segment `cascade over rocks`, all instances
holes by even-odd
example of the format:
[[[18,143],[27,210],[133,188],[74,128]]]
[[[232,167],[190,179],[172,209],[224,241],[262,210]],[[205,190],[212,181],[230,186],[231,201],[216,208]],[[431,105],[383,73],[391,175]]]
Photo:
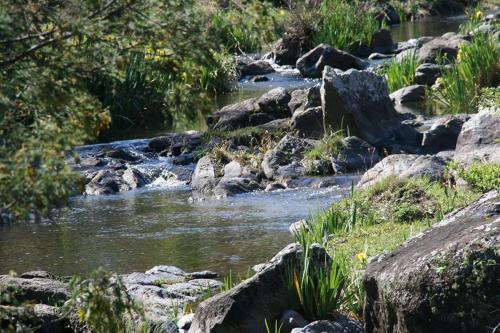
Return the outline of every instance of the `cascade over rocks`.
[[[352,68],[357,69],[364,69],[368,65],[363,60],[343,51],[334,48],[326,44],[320,44],[297,60],[296,67],[304,77],[320,78],[325,67],[328,66],[342,70],[347,70]]]
[[[364,282],[366,293],[364,309],[365,328],[368,333],[387,333],[391,332],[408,333],[416,332],[437,333],[446,332],[467,333],[471,332],[488,333],[498,324],[498,314],[493,309],[500,309],[500,301],[498,297],[500,269],[500,192],[491,191],[469,206],[448,215],[440,222],[430,229],[414,237],[388,255],[381,255],[370,262],[365,271]]]
[[[415,177],[424,176],[434,181],[441,180],[443,179],[445,170],[447,163],[446,159],[432,155],[393,154],[388,156],[378,163],[372,168],[365,172],[358,184],[361,187],[367,187],[376,183],[388,177],[395,177],[401,179],[405,179]]]
[[[286,281],[287,267],[300,264],[301,248],[296,244],[290,244],[267,263],[263,265],[257,274],[224,293],[219,294],[201,303],[197,309],[189,333],[246,333],[265,332],[264,318],[272,323],[280,318],[283,312],[290,308],[288,293],[288,286]],[[328,256],[323,248],[317,246],[310,249],[312,257],[311,265],[323,264]]]
[[[323,80],[321,88],[321,95],[323,111],[324,128],[334,130],[342,128],[348,128],[350,134],[355,135],[375,146],[387,146],[400,145],[408,147],[419,147],[421,142],[421,135],[413,128],[401,123],[401,116],[397,113],[389,96],[386,82],[383,77],[368,71],[351,70],[341,73],[337,72],[327,65],[323,73]]]
[[[500,163],[500,108],[481,108],[477,114],[472,115],[470,119],[463,124],[462,128],[457,140],[455,154],[455,160],[468,164],[476,160],[486,161]]]

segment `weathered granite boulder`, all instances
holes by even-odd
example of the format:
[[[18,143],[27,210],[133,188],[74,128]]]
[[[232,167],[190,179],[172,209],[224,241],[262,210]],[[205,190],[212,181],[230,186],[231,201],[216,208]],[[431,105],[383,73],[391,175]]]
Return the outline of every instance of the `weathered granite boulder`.
[[[314,107],[321,106],[320,84],[319,84],[307,89],[300,89],[292,91],[291,95],[291,99],[288,105],[291,113],[293,114],[297,111],[299,111]]]
[[[482,108],[466,122],[463,125],[457,141],[455,153],[455,159],[459,161],[467,164],[476,160],[480,160],[500,163],[500,108]]]
[[[404,87],[390,94],[390,98],[396,103],[400,104],[411,103],[416,103],[421,102],[425,99],[426,91],[426,86],[422,85],[412,85],[410,86]]]
[[[286,118],[291,116],[291,113],[288,104],[290,101],[291,97],[287,90],[281,87],[279,88],[275,88],[264,94],[256,101],[261,111],[262,112],[271,115],[275,116],[276,119],[281,118]]]
[[[275,148],[268,151],[264,156],[261,166],[267,178],[271,179],[284,173],[278,169],[282,167],[290,165],[294,162],[297,163],[302,159],[305,152],[313,148],[317,141],[308,139],[303,139],[289,135],[282,138]]]
[[[417,84],[431,86],[435,83],[438,78],[442,75],[442,68],[440,65],[429,63],[423,63],[416,68],[415,75],[415,81]]]
[[[283,312],[291,307],[288,295],[288,286],[286,281],[287,267],[300,264],[301,248],[297,244],[291,244],[281,251],[267,263],[263,265],[257,274],[241,283],[227,292],[219,294],[201,303],[197,309],[189,333],[244,333],[265,332],[264,318],[271,322],[278,320]],[[323,248],[312,247],[312,265],[322,264],[328,256]]]
[[[363,69],[368,65],[363,60],[343,51],[334,48],[326,44],[320,44],[297,60],[296,66],[304,77],[320,78],[323,70],[326,65],[342,70],[353,69]]]
[[[500,300],[498,293],[500,286],[500,192],[492,191],[482,196],[479,200],[460,210],[450,214],[432,228],[416,236],[388,255],[382,255],[372,260],[365,271],[364,282],[366,293],[364,309],[364,317],[367,333],[397,332],[401,333],[420,332],[432,333],[451,332],[463,333],[474,332],[491,332],[494,327],[498,325],[498,315],[493,309],[500,309]]]
[[[438,55],[446,57],[451,60],[455,59],[458,53],[459,45],[469,43],[465,36],[458,35],[455,33],[447,33],[440,37],[435,38],[422,46],[418,51],[417,56],[417,60],[421,62],[435,63]]]
[[[14,288],[20,292],[17,296],[18,302],[31,301],[52,305],[56,304],[67,299],[69,295],[69,291],[65,282],[57,280],[52,277],[24,277],[24,278],[7,275],[0,275],[0,292],[10,287]]]
[[[244,66],[240,69],[242,75],[262,75],[271,73],[275,72],[275,71],[271,64],[268,62],[264,60],[258,60],[250,63]]]
[[[321,320],[313,322],[306,326],[302,328],[296,328],[291,331],[291,333],[364,333],[363,323],[361,322],[345,318],[341,318],[335,321]]]
[[[431,154],[446,150],[454,150],[456,146],[457,140],[462,128],[463,124],[468,120],[469,116],[465,115],[455,115],[451,116],[447,116],[439,119],[432,125],[430,129],[423,133],[422,147],[424,151]]]
[[[401,116],[397,113],[389,96],[386,82],[383,77],[368,71],[351,70],[341,73],[336,72],[330,67],[326,67],[323,74],[321,93],[325,131],[332,130],[337,130],[342,127],[348,129],[350,134],[357,136],[375,146],[390,146],[396,144],[410,146],[419,146],[421,141],[421,135],[411,126],[401,124]]]
[[[317,106],[319,107],[314,107],[303,110],[297,110],[293,115],[291,121],[291,128],[297,131],[300,137],[313,138],[317,139],[321,137],[324,133],[323,126],[323,117],[322,106]]]
[[[358,184],[361,187],[366,187],[374,184],[387,177],[394,177],[404,179],[413,177],[424,176],[429,178],[432,180],[441,180],[444,176],[447,160],[436,156],[430,155],[397,154],[388,156],[378,163],[372,168],[365,172]]]

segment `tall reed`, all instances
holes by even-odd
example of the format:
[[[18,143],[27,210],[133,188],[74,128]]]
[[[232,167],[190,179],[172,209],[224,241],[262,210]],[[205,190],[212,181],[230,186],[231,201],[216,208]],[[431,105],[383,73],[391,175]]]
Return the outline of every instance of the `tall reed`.
[[[420,65],[414,54],[404,57],[399,61],[394,59],[390,63],[386,65],[384,69],[389,91],[389,92],[393,92],[407,86],[409,86],[415,83],[415,74],[416,68]]]

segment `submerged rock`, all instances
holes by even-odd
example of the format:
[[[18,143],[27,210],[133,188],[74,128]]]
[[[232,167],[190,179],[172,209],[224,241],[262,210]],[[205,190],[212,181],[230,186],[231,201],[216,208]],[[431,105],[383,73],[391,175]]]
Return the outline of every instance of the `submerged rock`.
[[[396,155],[389,155],[364,174],[357,186],[366,187],[372,185],[388,177],[395,177],[401,179],[423,176],[427,177],[431,180],[435,181],[443,179],[445,170],[447,163],[446,159],[431,155],[394,154]]]
[[[241,283],[227,292],[219,294],[201,303],[197,309],[189,332],[194,333],[244,333],[265,332],[264,318],[271,322],[278,320],[284,311],[290,308],[286,278],[287,270],[290,266],[299,264],[301,255],[301,248],[295,244],[291,244],[281,251],[272,259],[262,267],[257,274]],[[323,248],[313,247],[311,265],[321,265],[328,256]]]
[[[438,333],[445,332],[490,332],[498,323],[498,315],[492,310],[500,308],[500,301],[498,297],[500,269],[500,193],[495,190],[484,195],[477,201],[466,207],[447,216],[432,228],[414,237],[388,255],[382,255],[372,260],[365,270],[364,283],[366,294],[364,309],[364,316],[367,333],[387,333],[396,331],[401,333],[420,332]]]
[[[397,113],[389,96],[386,82],[383,77],[368,71],[349,70],[343,73],[337,73],[330,67],[326,67],[323,74],[323,82],[321,88],[321,93],[325,130],[336,130],[347,127],[351,135],[355,135],[375,146],[390,146],[395,144],[418,147],[421,141],[421,135],[412,127],[401,124],[401,116]]]
[[[297,60],[296,67],[304,77],[320,78],[323,70],[325,66],[330,66],[342,70],[347,70],[352,68],[357,69],[363,69],[368,65],[364,61],[346,52],[334,48],[326,44],[321,44],[316,47]]]
[[[481,108],[477,114],[471,116],[469,120],[463,124],[462,128],[457,140],[455,155],[455,159],[461,162],[470,163],[477,160],[500,163],[500,108],[491,108]]]

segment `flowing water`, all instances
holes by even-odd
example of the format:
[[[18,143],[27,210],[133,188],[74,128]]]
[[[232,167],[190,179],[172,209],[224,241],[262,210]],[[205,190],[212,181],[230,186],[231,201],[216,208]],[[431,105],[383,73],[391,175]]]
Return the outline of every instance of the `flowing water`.
[[[245,194],[220,200],[191,201],[189,188],[172,184],[159,184],[122,194],[94,197],[76,197],[71,200],[69,207],[55,212],[51,220],[38,223],[27,223],[18,225],[0,226],[0,274],[13,270],[19,272],[37,269],[43,269],[62,275],[88,272],[100,266],[120,273],[145,270],[160,264],[175,265],[189,271],[209,269],[222,273],[230,271],[244,272],[251,266],[267,260],[291,240],[288,229],[290,224],[339,199],[348,189],[350,181],[344,181],[344,186],[319,189],[299,189]],[[244,80],[239,83],[238,91],[218,97],[216,101],[219,107],[260,95],[274,87],[301,88],[317,84],[320,80],[306,80],[300,77],[297,71],[289,68],[280,68],[278,73],[269,75],[270,81],[255,83]],[[392,28],[393,40],[399,41],[426,35],[439,35],[448,31],[456,31],[463,18],[450,18],[406,23]],[[128,134],[126,138],[152,137],[169,131],[167,127],[151,126]],[[113,145],[140,146],[145,144],[145,140],[135,140]],[[163,167],[168,167],[169,160],[155,161]],[[91,146],[80,150],[102,149],[102,146]],[[194,124],[192,129],[200,129],[200,124]]]

